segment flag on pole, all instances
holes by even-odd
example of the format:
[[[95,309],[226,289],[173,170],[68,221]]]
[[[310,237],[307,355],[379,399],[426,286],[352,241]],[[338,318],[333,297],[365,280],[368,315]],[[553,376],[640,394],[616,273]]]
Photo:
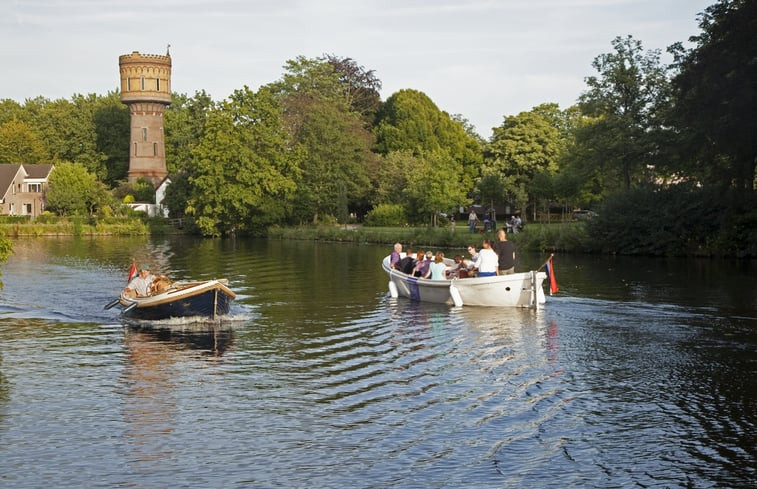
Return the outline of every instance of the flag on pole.
[[[550,295],[556,294],[559,290],[554,272],[553,259],[551,255],[549,259],[548,259],[545,267],[549,282]]]
[[[136,275],[137,277],[137,269],[135,259],[132,259],[132,263],[129,272],[127,281],[127,285]]]

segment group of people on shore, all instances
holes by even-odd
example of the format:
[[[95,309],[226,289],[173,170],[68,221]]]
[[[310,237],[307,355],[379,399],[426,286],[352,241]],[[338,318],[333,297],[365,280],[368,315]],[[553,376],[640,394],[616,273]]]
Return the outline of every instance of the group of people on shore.
[[[434,280],[442,280],[455,278],[480,277],[503,275],[514,273],[516,248],[514,244],[508,240],[505,229],[499,229],[496,240],[483,239],[482,247],[479,252],[473,244],[468,246],[469,259],[461,255],[454,256],[454,265],[447,265],[444,260],[444,253],[419,250],[415,254],[410,246],[404,254],[402,243],[396,243],[390,257],[390,264],[391,268],[416,277],[427,278]]]

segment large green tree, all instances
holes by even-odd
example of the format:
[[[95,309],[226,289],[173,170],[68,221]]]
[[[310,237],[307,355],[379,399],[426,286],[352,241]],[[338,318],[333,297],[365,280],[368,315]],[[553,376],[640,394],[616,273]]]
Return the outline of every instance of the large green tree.
[[[16,119],[12,119],[4,123],[0,124],[0,163],[22,163],[35,164],[49,161],[49,155],[43,142],[40,137],[28,123]]]
[[[195,93],[193,97],[181,94],[173,94],[171,103],[164,113],[166,156],[166,163],[169,175],[192,168],[192,152],[204,135],[205,125],[210,112],[215,106],[210,96],[203,90]]]
[[[299,57],[287,62],[281,80],[271,84],[284,109],[284,121],[293,141],[302,148],[301,172],[302,180],[297,189],[293,217],[300,221],[318,222],[323,215],[331,215],[345,221],[349,213],[362,213],[366,212],[370,185],[368,174],[376,165],[377,157],[370,151],[373,143],[371,131],[366,126],[366,117],[373,109],[371,94],[380,83],[349,59]]]
[[[60,215],[80,215],[93,214],[100,208],[108,203],[109,198],[102,183],[98,182],[95,175],[87,170],[83,165],[76,163],[60,162],[55,165],[49,179],[49,187],[46,194],[47,204],[47,209]]]
[[[580,106],[584,114],[593,118],[592,123],[582,125],[576,132],[576,144],[583,157],[580,164],[589,166],[593,172],[603,174],[604,182],[610,189],[627,189],[638,183],[650,180],[649,172],[658,161],[656,156],[659,152],[657,135],[663,124],[662,115],[670,103],[670,86],[665,67],[661,64],[659,50],[643,51],[642,43],[631,36],[615,38],[612,42],[614,52],[599,55],[592,63],[599,75],[586,77],[587,90],[579,96]]]
[[[501,198],[524,211],[529,201],[536,203],[537,199],[551,197],[543,184],[538,189],[532,185],[538,174],[542,183],[545,175],[554,175],[558,169],[557,163],[562,148],[559,129],[554,125],[558,115],[552,111],[548,112],[555,117],[551,120],[541,114],[546,111],[546,107],[541,106],[538,110],[523,112],[515,116],[506,117],[502,125],[494,129],[491,141],[485,146],[485,163],[479,185],[479,191],[484,202],[488,199],[497,201]]]
[[[222,235],[237,232],[255,232],[286,217],[299,176],[299,153],[292,146],[289,136],[283,127],[281,107],[269,89],[264,87],[255,93],[247,87],[236,91],[208,115],[204,136],[193,152],[194,169],[187,179],[191,189],[186,211],[193,216],[200,231],[203,235]]]
[[[435,154],[434,159],[439,158],[438,153],[444,151],[455,165],[446,169],[444,173],[448,178],[453,179],[458,186],[468,192],[472,189],[474,180],[478,177],[482,159],[482,153],[480,141],[469,133],[464,121],[454,119],[447,113],[439,109],[427,95],[417,90],[404,89],[392,94],[382,106],[377,116],[377,123],[374,130],[376,137],[376,151],[385,156],[397,151],[408,152],[416,157],[426,158],[426,155]],[[471,200],[467,196],[454,206],[467,205]],[[394,194],[398,196],[407,189],[395,189]]]
[[[673,81],[675,92],[675,102],[671,124],[678,129],[679,138],[675,149],[684,155],[679,168],[682,174],[694,177],[700,185],[715,186],[721,190],[732,189],[742,193],[755,194],[755,166],[757,162],[757,81],[757,2],[750,0],[720,0],[705,10],[700,19],[701,34],[690,38],[696,46],[686,51],[679,42],[670,49],[675,55],[678,72]]]

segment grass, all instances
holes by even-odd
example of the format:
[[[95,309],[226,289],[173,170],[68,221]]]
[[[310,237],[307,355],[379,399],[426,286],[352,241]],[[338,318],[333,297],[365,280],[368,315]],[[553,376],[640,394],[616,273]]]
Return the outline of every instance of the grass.
[[[466,226],[460,225],[454,228],[446,227],[368,227],[356,225],[349,226],[315,226],[273,227],[268,229],[268,237],[280,239],[316,240],[342,242],[390,244],[397,242],[418,247],[463,248],[471,243],[479,247],[483,238],[496,239],[496,232],[471,234]],[[585,230],[585,224],[581,222],[545,224],[536,223],[528,224],[521,232],[508,234],[508,239],[514,242],[519,250],[544,252],[548,251],[581,252],[591,251],[590,242]]]

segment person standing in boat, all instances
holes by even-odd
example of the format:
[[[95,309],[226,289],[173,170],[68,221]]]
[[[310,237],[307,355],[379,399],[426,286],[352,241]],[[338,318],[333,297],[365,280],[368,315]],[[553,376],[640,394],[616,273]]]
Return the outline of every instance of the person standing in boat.
[[[151,287],[154,281],[164,278],[162,275],[152,275],[149,265],[144,264],[140,266],[138,275],[131,280],[123,292],[125,296],[134,298],[135,297],[145,297],[151,295]]]
[[[492,247],[498,256],[498,264],[497,275],[514,274],[515,256],[516,251],[514,243],[507,240],[505,229],[499,229],[497,236],[497,240]]]
[[[474,267],[478,272],[478,276],[481,277],[496,276],[498,265],[498,255],[491,249],[491,245],[489,239],[483,239],[482,248],[477,257],[474,263]]]

